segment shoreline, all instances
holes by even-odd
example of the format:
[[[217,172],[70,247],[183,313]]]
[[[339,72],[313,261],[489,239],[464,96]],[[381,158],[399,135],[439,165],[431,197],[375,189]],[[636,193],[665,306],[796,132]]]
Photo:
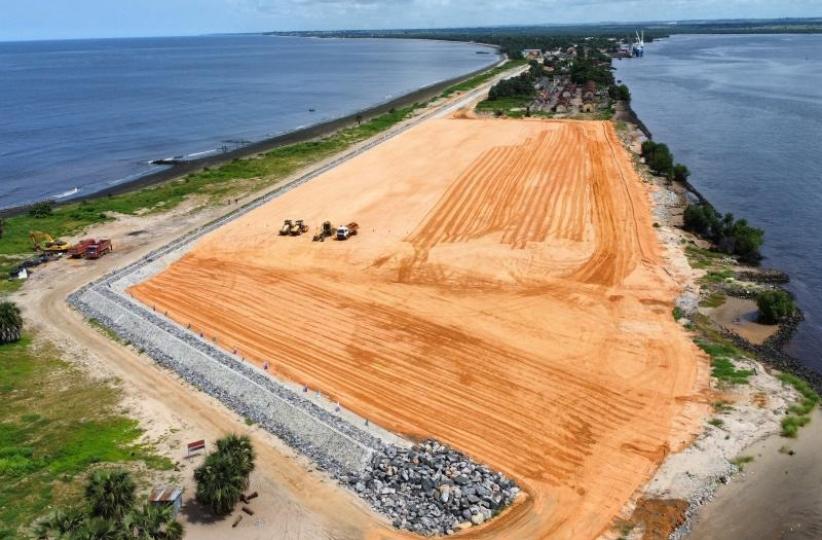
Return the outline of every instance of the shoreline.
[[[822,388],[822,376],[782,350],[802,318],[801,313],[777,325],[776,332],[762,344],[755,344],[700,311],[700,302],[715,291],[715,286],[700,280],[707,271],[695,264],[686,253],[686,239],[699,239],[681,227],[681,214],[693,198],[710,207],[711,202],[689,182],[675,182],[656,176],[641,163],[641,154],[635,151],[637,172],[654,187],[654,214],[659,223],[660,242],[684,268],[677,268],[677,263],[669,262],[668,270],[679,274],[684,269],[683,293],[676,305],[686,312],[682,321],[696,339],[705,339],[705,330],[692,325],[691,318],[703,318],[719,338],[736,346],[743,354],[732,359],[735,369],[750,369],[754,375],[747,384],[727,384],[711,372],[708,398],[714,403],[714,413],[705,417],[703,428],[691,443],[666,457],[650,482],[638,491],[615,522],[615,529],[623,528],[621,537],[636,540],[651,530],[664,533],[664,537],[679,540],[692,537],[693,527],[707,528],[703,518],[705,509],[720,489],[737,494],[747,480],[743,472],[745,464],[760,447],[781,447],[778,454],[766,456],[758,467],[764,469],[775,463],[788,444],[795,444],[797,439],[785,437],[782,424],[793,406],[803,400],[795,387],[784,382],[778,374],[785,373],[799,376],[818,391]],[[734,259],[734,279],[751,285],[783,290],[781,285],[790,279],[784,272],[739,262]],[[650,133],[628,104],[622,119],[629,127],[629,148],[645,137],[651,141]],[[768,500],[767,494],[759,490],[758,501],[764,510]],[[819,426],[812,423],[808,437],[819,438]],[[813,418],[822,417],[818,409],[810,413]],[[733,502],[724,501],[725,509],[733,507]],[[743,285],[748,296],[756,294]]]
[[[339,130],[356,124],[358,116],[364,122],[394,109],[433,99],[449,87],[461,83],[503,64],[507,60],[498,47],[495,47],[497,60],[481,68],[462,75],[428,85],[406,94],[344,116],[297,129],[224,152],[190,160],[176,162],[165,169],[147,173],[106,188],[92,192],[81,197],[57,199],[53,197],[15,206],[0,208],[0,218],[13,217],[24,213],[34,206],[44,202],[53,202],[56,207],[128,193],[176,179],[188,174],[210,167],[222,165],[236,159],[246,158],[273,150],[280,147],[321,138],[332,134]],[[488,44],[476,44],[481,46],[494,47]]]

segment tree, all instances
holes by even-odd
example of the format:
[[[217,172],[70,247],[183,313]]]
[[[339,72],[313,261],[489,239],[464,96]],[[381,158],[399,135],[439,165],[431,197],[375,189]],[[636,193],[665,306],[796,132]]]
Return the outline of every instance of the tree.
[[[107,519],[120,520],[129,512],[135,501],[135,484],[128,472],[121,469],[98,470],[93,473],[86,487],[85,495],[90,507],[91,516]]]
[[[673,158],[666,144],[655,144],[650,154],[646,159],[646,162],[653,171],[657,174],[665,176],[670,178],[672,176],[673,166]]]
[[[631,99],[630,89],[624,84],[619,85],[614,85],[610,86],[608,91],[610,99],[617,101],[625,101],[626,103],[630,103]]]
[[[35,536],[39,539],[60,539],[69,538],[80,530],[84,525],[87,517],[82,508],[75,506],[64,509],[58,509],[45,518],[41,519],[35,526],[34,531]]]
[[[788,317],[793,316],[795,312],[795,306],[794,301],[790,294],[785,291],[777,289],[778,290],[766,291],[760,294],[757,299],[757,304],[759,311],[759,322],[766,324],[776,324]]]
[[[674,180],[683,183],[687,181],[690,175],[690,171],[685,165],[677,163],[673,168],[673,176]]]
[[[196,498],[200,503],[208,507],[217,515],[224,515],[230,513],[239,500],[243,490],[247,487],[249,475],[254,469],[255,454],[250,439],[246,436],[229,435],[217,441],[217,451],[208,455],[203,465],[195,470],[194,477],[197,483]]]
[[[144,540],[182,540],[184,529],[182,525],[175,520],[172,506],[161,506],[145,504],[141,508],[133,510],[125,519],[123,527],[129,537]]]
[[[256,456],[250,438],[245,435],[231,434],[217,441],[217,448],[219,452],[231,457],[240,473],[247,478],[256,466],[254,462]]]
[[[23,320],[19,308],[12,302],[5,301],[0,303],[0,344],[15,342],[21,339]]]
[[[214,514],[219,515],[229,514],[240,499],[246,480],[240,472],[231,458],[219,453],[213,453],[208,456],[203,464],[194,471],[194,478],[197,483],[196,496],[197,501],[211,509]]]

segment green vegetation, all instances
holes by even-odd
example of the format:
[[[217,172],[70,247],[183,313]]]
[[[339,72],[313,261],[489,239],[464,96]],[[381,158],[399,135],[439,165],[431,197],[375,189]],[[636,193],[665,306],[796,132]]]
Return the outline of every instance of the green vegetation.
[[[793,438],[797,436],[799,428],[810,422],[810,413],[814,410],[820,399],[819,395],[814,390],[806,380],[789,373],[782,373],[778,376],[783,383],[792,386],[798,391],[801,396],[799,403],[795,404],[790,407],[787,415],[782,421],[782,436]]]
[[[724,413],[733,410],[731,403],[725,400],[718,400],[714,402],[712,404],[715,413]]]
[[[711,425],[715,427],[720,428],[724,425],[724,421],[720,418],[712,418],[707,422]]]
[[[680,182],[686,182],[690,175],[690,171],[685,165],[677,163],[674,166],[672,170],[673,180]]]
[[[727,299],[726,295],[721,292],[712,292],[709,296],[705,298],[700,301],[700,306],[708,308],[715,308],[719,307],[725,303]]]
[[[84,504],[57,510],[38,522],[35,531],[37,539],[72,540],[180,540],[183,536],[183,527],[175,520],[172,507],[168,506],[156,506],[148,503],[135,508],[136,486],[129,473],[122,469],[96,470],[90,477],[86,486]]]
[[[52,215],[53,213],[54,203],[49,201],[45,201],[43,202],[39,202],[33,205],[28,211],[28,215],[33,218],[38,219],[44,218]]]
[[[726,261],[727,255],[709,249],[701,248],[692,243],[686,246],[685,252],[691,267],[701,269],[717,269],[723,272],[730,270],[730,264]]]
[[[475,88],[502,73],[515,67],[525,64],[525,60],[519,59],[517,60],[508,60],[502,65],[479,74],[465,81],[458,83],[447,88],[441,93],[442,97],[448,97],[457,92],[466,92]]]
[[[305,166],[330,156],[385,130],[410,117],[421,105],[416,104],[385,113],[359,125],[343,129],[324,138],[280,147],[258,156],[235,160],[218,167],[208,168],[175,180],[126,194],[80,202],[54,208],[50,214],[41,216],[21,215],[6,219],[4,236],[0,240],[0,256],[29,253],[33,251],[29,238],[30,230],[42,230],[56,237],[74,235],[91,225],[109,220],[109,213],[134,214],[165,211],[175,207],[188,197],[194,195],[202,196],[207,203],[213,203],[274,184]]]
[[[761,258],[759,251],[764,241],[764,231],[749,225],[745,219],[735,220],[733,214],[728,213],[721,217],[710,205],[698,204],[690,204],[684,212],[684,228],[709,240],[722,252],[738,256],[742,261],[752,263],[758,262]]]
[[[248,485],[249,474],[255,469],[255,455],[249,436],[240,436],[231,434],[217,441],[217,451],[208,455],[204,463],[194,471],[194,477],[197,483],[196,494],[197,501],[210,509],[216,515],[225,515],[230,513],[239,501],[243,491]]]
[[[724,270],[711,270],[706,273],[701,279],[704,283],[720,283],[724,282],[729,279],[733,278],[735,274],[732,270],[726,269]]]
[[[641,152],[646,163],[655,174],[663,176],[669,179],[673,177],[673,170],[674,166],[673,157],[667,145],[648,140],[642,143]]]
[[[500,98],[520,97],[525,98],[532,98],[536,93],[534,85],[535,79],[533,66],[529,72],[525,72],[516,77],[501,80],[489,89],[488,101],[494,101]]]
[[[3,300],[0,304],[0,344],[16,342],[20,340],[22,334],[23,320],[19,309],[16,304]]]
[[[796,309],[794,301],[791,295],[786,291],[778,289],[761,292],[757,298],[757,305],[759,312],[759,322],[766,324],[777,324],[783,320],[794,315]],[[0,319],[0,326],[2,323],[2,319]]]
[[[110,339],[116,342],[125,344],[118,334],[110,328],[93,317],[86,322],[96,330],[100,332]]]
[[[169,460],[156,454],[150,446],[138,443],[142,433],[136,421],[115,413],[121,395],[111,384],[93,380],[85,374],[58,359],[52,351],[34,348],[30,337],[24,335],[20,341],[0,346],[0,398],[4,406],[0,409],[0,539],[20,538],[19,529],[28,526],[50,506],[59,506],[76,500],[82,491],[76,479],[94,467],[107,463],[123,463],[142,462],[155,469],[170,469],[173,465]]]
[[[588,81],[594,81],[597,85],[606,86],[611,86],[614,82],[614,78],[610,68],[611,62],[609,57],[594,49],[589,49],[588,54],[588,58],[579,58],[575,59],[570,67],[570,76],[572,81],[576,84],[584,84]]]
[[[683,318],[684,317],[684,313],[680,307],[679,306],[675,306],[672,310],[672,314],[675,321],[677,321]]]
[[[494,100],[484,100],[477,104],[476,110],[482,112],[489,112],[497,114],[499,116],[503,115],[514,118],[519,118],[528,115],[529,111],[529,106],[532,101],[531,97],[516,96],[512,97],[498,98]]]
[[[754,374],[754,370],[742,369],[737,369],[732,362],[732,358],[742,356],[742,352],[731,344],[724,343],[713,341],[703,338],[699,338],[695,341],[699,347],[711,357],[712,376],[720,381],[731,384],[747,384],[750,377]]]
[[[744,471],[745,465],[754,461],[754,457],[749,455],[743,455],[735,458],[730,461],[733,465],[737,467],[739,471]]]
[[[612,100],[619,101],[624,101],[629,104],[631,100],[631,95],[628,86],[624,84],[618,85],[611,85],[608,90],[609,96]]]

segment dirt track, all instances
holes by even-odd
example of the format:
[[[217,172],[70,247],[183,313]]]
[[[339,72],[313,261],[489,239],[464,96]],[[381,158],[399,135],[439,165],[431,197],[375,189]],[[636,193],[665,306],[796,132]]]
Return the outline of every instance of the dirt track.
[[[272,371],[330,395],[346,407],[390,429],[414,437],[434,436],[515,477],[529,494],[527,500],[485,528],[467,533],[471,538],[591,538],[604,531],[624,503],[647,480],[666,453],[690,438],[703,409],[701,392],[706,380],[705,363],[670,314],[677,287],[664,271],[651,224],[648,197],[609,123],[440,119],[427,121],[207,236],[169,270],[132,289],[135,296],[260,363],[269,361]],[[360,222],[362,234],[347,242],[312,243],[309,237],[277,237],[283,218],[303,218],[315,228],[324,220]],[[390,530],[373,530],[374,538],[394,535]]]

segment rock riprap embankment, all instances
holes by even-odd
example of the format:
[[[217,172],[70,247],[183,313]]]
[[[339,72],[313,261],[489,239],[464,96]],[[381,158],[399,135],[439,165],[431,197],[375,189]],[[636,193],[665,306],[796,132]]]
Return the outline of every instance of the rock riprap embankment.
[[[414,445],[400,446],[396,442],[323,409],[262,371],[221,349],[215,344],[135,300],[127,292],[128,287],[149,277],[179,257],[191,243],[219,225],[245,212],[239,212],[177,239],[139,260],[70,294],[69,303],[90,319],[94,319],[161,365],[175,372],[184,380],[280,438],[367,501],[375,510],[388,517],[396,527],[426,535],[450,534],[485,522],[514,500],[519,490],[510,479],[433,440]],[[260,204],[248,205],[246,212]]]
[[[432,439],[409,448],[385,447],[383,451],[374,455],[370,463],[363,471],[341,475],[339,479],[346,483],[378,511],[390,517],[395,527],[426,535],[447,535],[484,523],[513,502],[519,492],[515,483],[504,475],[478,464],[463,454]]]

